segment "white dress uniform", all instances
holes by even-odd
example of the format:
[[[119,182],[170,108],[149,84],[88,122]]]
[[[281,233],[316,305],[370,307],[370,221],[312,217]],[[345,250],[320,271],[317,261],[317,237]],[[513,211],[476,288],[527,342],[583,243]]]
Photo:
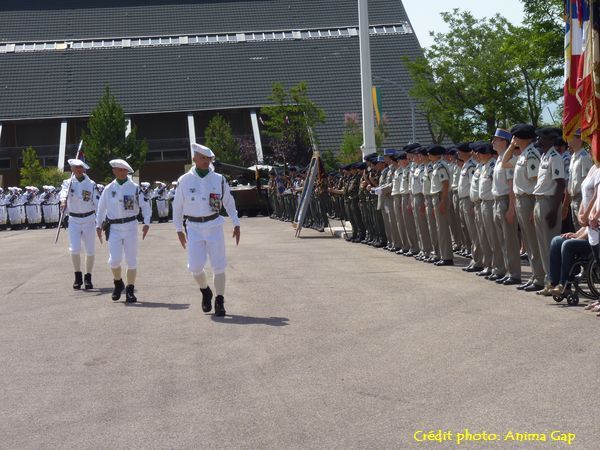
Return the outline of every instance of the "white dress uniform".
[[[35,226],[41,224],[42,220],[41,205],[41,201],[35,189],[31,188],[26,196],[25,210],[28,224]]]
[[[5,195],[3,190],[0,187],[0,226],[2,226],[6,225],[8,220],[7,206],[7,199]]]
[[[42,202],[42,210],[44,221],[47,226],[55,224],[58,222],[60,214],[59,201],[58,196],[54,188],[54,187],[49,186],[44,193],[41,198]]]
[[[10,195],[6,197],[6,203],[8,219],[10,223],[11,227],[19,226],[23,223],[20,212],[20,207],[18,203],[19,199],[18,191],[14,188],[8,188],[11,193]]]
[[[109,250],[109,264],[112,270],[121,267],[124,253],[127,266],[130,270],[137,269],[138,229],[137,216],[141,208],[144,225],[150,225],[151,215],[150,203],[137,184],[129,177],[123,184],[119,184],[117,180],[114,180],[104,188],[99,201],[96,220],[96,227],[101,229],[105,218],[111,223],[108,242]]]
[[[168,206],[168,191],[165,184],[161,182],[161,185],[154,190],[154,196],[156,200],[157,212],[159,221],[163,221],[168,218],[169,209]]]
[[[235,226],[239,226],[240,224],[234,200],[229,187],[223,176],[211,169],[205,177],[201,177],[196,173],[196,168],[192,167],[190,171],[180,177],[173,202],[173,222],[178,232],[184,232],[184,219],[186,219],[188,266],[189,271],[195,275],[202,273],[209,257],[214,274],[224,274],[227,264],[223,227],[224,219],[219,213],[222,205]]]
[[[96,184],[85,173],[81,182],[74,175],[69,188],[69,179],[63,182],[60,194],[60,202],[66,201],[66,211],[69,215],[69,223],[68,227],[70,247],[69,248],[71,254],[80,254],[82,241],[84,245],[86,256],[95,256],[95,216],[97,204],[97,199],[95,194],[96,188]]]

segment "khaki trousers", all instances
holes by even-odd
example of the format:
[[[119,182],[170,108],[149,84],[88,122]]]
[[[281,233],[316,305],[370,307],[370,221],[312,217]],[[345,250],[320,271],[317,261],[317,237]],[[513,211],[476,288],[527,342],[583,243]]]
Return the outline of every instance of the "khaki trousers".
[[[433,202],[434,212],[437,224],[437,233],[439,249],[439,255],[442,260],[452,260],[453,258],[451,233],[450,228],[450,212],[449,199],[446,200],[445,205],[446,209],[444,215],[440,211],[440,205],[442,204],[441,193],[440,193],[433,196]]]
[[[504,266],[509,276],[521,280],[520,240],[518,234],[518,222],[515,210],[515,217],[513,223],[509,224],[505,216],[508,209],[510,200],[508,195],[504,196],[496,197],[494,205],[494,220],[496,227],[497,238],[500,244],[504,261]]]
[[[541,261],[533,218],[533,214],[535,205],[535,197],[532,195],[524,194],[516,196],[516,212],[523,239],[532,271],[532,275],[531,279],[536,285],[544,286],[544,279],[545,275]]]

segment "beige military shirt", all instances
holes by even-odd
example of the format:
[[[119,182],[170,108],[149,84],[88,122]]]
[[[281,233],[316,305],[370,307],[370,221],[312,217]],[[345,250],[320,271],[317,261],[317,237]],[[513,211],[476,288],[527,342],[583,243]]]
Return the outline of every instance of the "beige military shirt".
[[[478,163],[475,168],[471,181],[469,195],[472,202],[476,202],[480,200],[479,191],[479,182],[484,165],[480,163]]]
[[[581,185],[586,176],[593,165],[593,162],[588,151],[583,148],[573,153],[571,158],[570,169],[570,176],[568,180],[568,193],[573,197],[581,194]]]
[[[435,162],[432,173],[431,178],[431,194],[437,194],[441,192],[443,187],[443,183],[446,182],[450,183],[451,179],[451,172],[448,164],[445,160],[441,159]]]
[[[536,184],[533,193],[534,195],[547,196],[551,196],[555,194],[557,186],[557,180],[566,178],[565,177],[564,159],[553,147],[542,156]]]
[[[540,154],[533,144],[531,144],[525,148],[517,159],[514,171],[513,187],[513,191],[516,195],[533,194],[539,169],[540,161]]]
[[[470,197],[471,182],[474,175],[477,164],[476,165],[475,161],[471,158],[465,162],[462,167],[459,175],[458,186],[458,194],[459,198],[463,198]]]
[[[486,201],[495,199],[492,191],[492,187],[494,174],[494,170],[497,162],[495,158],[491,158],[482,168],[481,173],[479,180],[479,195],[480,199]]]
[[[514,168],[517,158],[513,155],[509,162],[513,168],[503,168],[501,162],[502,158],[504,154],[498,156],[497,163],[496,162],[494,169],[492,184],[492,193],[494,197],[499,197],[509,195],[510,189],[509,181],[511,181],[514,177]]]
[[[419,194],[423,194],[423,190],[422,173],[424,169],[424,164],[415,164],[410,178],[409,189],[411,194],[415,195]]]

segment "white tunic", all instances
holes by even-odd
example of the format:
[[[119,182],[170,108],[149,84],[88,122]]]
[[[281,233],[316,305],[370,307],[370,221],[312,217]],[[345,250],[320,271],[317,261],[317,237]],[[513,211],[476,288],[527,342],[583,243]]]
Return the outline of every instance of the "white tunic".
[[[70,180],[63,181],[62,187],[60,193],[60,202],[67,200],[67,212],[79,214],[87,213],[91,211],[95,211],[97,207],[97,192],[96,183],[84,174],[84,178],[81,182],[77,180],[75,176],[71,177],[70,192],[69,192],[69,184]],[[93,214],[85,218],[71,217],[69,219],[80,223],[92,221],[94,220]]]
[[[125,183],[120,184],[115,180],[105,187],[100,198],[97,211],[96,226],[100,229],[105,218],[112,219],[124,219],[132,217],[136,217],[141,209],[143,216],[144,224],[149,226],[151,217],[151,208],[149,202],[137,185],[129,177]],[[134,220],[130,222],[122,224],[115,224],[110,227],[121,228],[135,228],[138,222]]]

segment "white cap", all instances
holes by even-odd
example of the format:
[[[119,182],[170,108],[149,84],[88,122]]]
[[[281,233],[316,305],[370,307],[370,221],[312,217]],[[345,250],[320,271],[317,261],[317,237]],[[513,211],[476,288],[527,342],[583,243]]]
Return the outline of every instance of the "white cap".
[[[87,170],[91,169],[90,168],[86,163],[79,159],[68,159],[68,164],[71,166],[80,166]]]
[[[173,186],[177,186],[178,184],[178,182],[176,181],[172,181],[171,185]]]
[[[215,157],[215,155],[211,149],[205,146],[196,143],[192,143],[191,146],[192,153],[199,153],[205,156],[213,158]]]
[[[131,167],[125,160],[121,159],[114,159],[109,162],[110,166],[114,168],[118,168],[127,169],[129,173],[133,173],[134,171]]]
[[[145,188],[146,188],[150,187],[150,183],[148,182],[141,182],[140,185]]]

